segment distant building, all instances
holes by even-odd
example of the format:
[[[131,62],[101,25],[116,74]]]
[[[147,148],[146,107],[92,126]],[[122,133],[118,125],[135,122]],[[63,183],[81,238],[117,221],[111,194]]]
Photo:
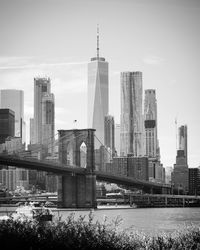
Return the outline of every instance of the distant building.
[[[16,189],[18,186],[22,187],[22,185],[24,189],[28,189],[29,187],[28,174],[29,174],[27,169],[20,169],[13,167],[5,166],[4,169],[0,170],[0,183],[9,190],[12,191]],[[5,139],[5,143],[1,144],[2,147],[0,147],[0,153],[5,153],[9,155],[17,154],[18,155],[22,155],[25,151],[25,144],[26,143],[22,144],[22,138],[20,137],[14,137],[10,136]],[[3,148],[3,151],[1,151],[2,149]]]
[[[111,150],[111,153],[113,157],[115,154],[115,130],[114,117],[109,115],[107,115],[106,117],[105,115],[104,126],[104,145]]]
[[[135,157],[144,156],[144,126],[142,110],[142,101],[143,103],[142,96],[143,91],[142,88],[142,72],[122,72],[121,75],[121,125],[120,123],[121,128],[120,137],[121,137],[120,154],[122,156],[127,156],[127,154],[133,154]]]
[[[91,59],[91,61],[88,65],[88,98],[87,96],[88,104],[88,127],[96,129],[95,134],[99,141],[95,141],[95,148],[99,148],[102,142],[103,145],[104,143],[104,118],[108,113],[109,98],[108,91],[109,86],[108,83],[108,62],[105,61],[105,58],[99,56],[99,31],[97,34],[97,56]]]
[[[122,176],[128,176],[128,157],[114,157],[113,160],[113,172],[115,175]]]
[[[30,140],[29,144],[34,144],[34,139],[35,141],[34,136],[34,119],[32,118],[30,118]]]
[[[172,177],[173,168],[170,166],[166,167],[165,168],[165,183],[167,184],[171,184],[172,180],[171,177],[172,179],[171,175]]]
[[[148,158],[146,157],[134,157],[131,155],[127,155],[129,156],[119,157],[113,157],[113,161],[111,163],[107,164],[106,165],[106,171],[115,175],[121,176],[132,177],[139,180],[144,180],[148,181],[149,178],[148,173]]]
[[[146,156],[154,158],[159,159],[158,151],[159,153],[158,147],[157,128],[157,108],[156,91],[153,89],[148,89],[146,90],[145,91],[144,111],[144,115],[145,135],[145,142]]]
[[[198,168],[189,168],[189,194],[192,195],[200,195],[200,169]]]
[[[0,172],[0,183],[1,187],[5,188],[10,191],[14,191],[15,190],[17,186],[16,179],[16,169],[11,167],[8,168],[10,169],[1,169]]]
[[[148,165],[148,158],[146,157],[128,157],[128,176],[133,177],[139,180],[144,180],[148,181],[149,180]]]
[[[15,133],[15,115],[14,111],[13,111],[9,109],[0,109],[0,144],[3,143],[5,143],[6,138],[10,136],[14,137]]]
[[[51,92],[51,85],[50,78],[34,78],[34,120],[30,120],[30,132],[31,144],[42,144],[46,149],[46,156],[49,155],[53,154],[54,150],[54,142],[55,120],[55,113],[54,100],[54,96]]]
[[[186,163],[188,163],[187,148],[187,125],[181,125],[183,126],[179,127],[178,133],[179,137],[179,150],[183,150],[184,152],[185,157],[186,159]]]
[[[25,125],[24,116],[24,93],[22,90],[10,89],[3,89],[5,90],[0,90],[0,108],[3,109],[11,109],[15,114],[15,129],[14,136],[17,137],[21,137],[22,139],[22,143],[25,143],[26,141],[26,133],[25,129],[26,129]]]
[[[95,169],[101,171],[105,171],[106,165],[106,164],[111,162],[112,158],[112,153],[110,149],[105,147],[106,146],[100,146],[99,149],[95,149]]]
[[[172,175],[172,183],[174,186],[175,192],[177,189],[178,194],[187,194],[189,190],[188,184],[189,182],[189,172],[187,163],[185,155],[184,150],[178,150],[177,153],[176,160],[176,164],[174,164],[174,169]]]
[[[117,156],[120,156],[120,124],[115,124],[115,148],[117,152]]]

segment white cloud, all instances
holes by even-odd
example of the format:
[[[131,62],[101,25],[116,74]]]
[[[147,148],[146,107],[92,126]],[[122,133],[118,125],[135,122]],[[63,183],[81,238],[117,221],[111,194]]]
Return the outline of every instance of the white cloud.
[[[164,62],[164,59],[160,57],[152,55],[150,55],[146,57],[143,59],[143,62],[146,64],[154,65],[158,65]]]
[[[48,62],[53,60],[49,59],[50,58],[44,58],[24,57],[0,57],[0,70],[14,70],[33,69],[42,69],[56,67],[62,67],[78,65],[85,65],[88,63],[85,61],[78,61],[72,62],[74,61],[59,61],[55,60],[54,62]]]

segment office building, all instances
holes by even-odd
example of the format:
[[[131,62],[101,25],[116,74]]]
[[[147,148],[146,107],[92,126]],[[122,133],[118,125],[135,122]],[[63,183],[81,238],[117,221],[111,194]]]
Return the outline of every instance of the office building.
[[[99,56],[99,31],[97,34],[97,53],[96,57],[92,58],[91,57],[91,61],[88,65],[88,98],[87,96],[88,102],[88,127],[96,129],[96,130],[95,134],[100,142],[99,143],[96,139],[95,144],[95,148],[99,148],[102,142],[103,145],[104,143],[104,118],[108,113],[109,98],[108,91],[109,86],[108,85],[108,62],[105,61],[105,58]]]
[[[192,195],[200,195],[200,168],[189,168],[189,194]]]
[[[113,157],[113,161],[111,163],[107,164],[106,165],[106,172],[109,172],[117,176],[131,177],[136,179],[139,180],[143,180],[148,181],[148,158],[146,157],[135,157],[131,155],[127,155],[129,156],[119,157]]]
[[[120,127],[121,125],[120,136],[121,140],[120,149],[120,155],[125,156],[128,154],[132,154],[136,157],[144,155],[144,127],[142,111],[142,101],[143,103],[142,96],[142,72],[122,72],[121,75],[121,122]]]
[[[179,127],[178,132],[178,136],[179,142],[178,140],[179,146],[179,150],[183,150],[184,152],[185,157],[186,159],[186,163],[188,162],[187,149],[187,125],[183,125]]]
[[[166,167],[165,168],[165,183],[167,184],[171,184],[172,180],[172,176],[173,168],[174,167],[168,166]]]
[[[151,157],[158,159],[159,159],[159,154],[158,156],[159,151],[158,148],[157,129],[157,108],[156,91],[153,89],[147,89],[146,91],[145,89],[144,109],[144,115],[145,135],[145,142],[146,156]]]
[[[24,93],[22,90],[8,89],[3,89],[5,90],[0,90],[0,108],[6,109],[10,109],[14,111],[15,115],[15,131],[14,136],[17,137],[21,137],[22,139],[22,143],[25,143],[26,139],[25,127],[24,116]]]
[[[41,144],[46,147],[46,151],[45,153],[46,155],[53,154],[54,150],[54,132],[55,128],[54,105],[54,96],[51,92],[51,85],[50,78],[34,78],[34,120],[30,120],[30,126],[31,130],[30,132],[31,144]]]
[[[115,128],[114,117],[109,115],[107,115],[105,116],[104,125],[104,142],[105,146],[111,150],[111,153],[113,157],[115,154]]]
[[[176,163],[175,165],[174,163],[174,169],[172,175],[172,183],[174,187],[178,194],[187,194],[189,190],[188,183],[189,185],[189,172],[187,163],[184,150],[177,150]]]
[[[15,115],[14,111],[13,111],[9,109],[0,109],[0,144],[5,143],[6,138],[10,136],[14,137],[15,131]]]

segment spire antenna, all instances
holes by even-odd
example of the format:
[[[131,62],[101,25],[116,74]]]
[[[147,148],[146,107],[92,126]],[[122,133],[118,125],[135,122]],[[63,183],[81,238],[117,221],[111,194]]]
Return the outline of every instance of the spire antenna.
[[[97,57],[99,60],[99,24],[97,24]]]

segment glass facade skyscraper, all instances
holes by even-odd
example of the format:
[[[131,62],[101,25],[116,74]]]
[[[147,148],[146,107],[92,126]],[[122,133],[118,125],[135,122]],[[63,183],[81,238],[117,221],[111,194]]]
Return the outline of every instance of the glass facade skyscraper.
[[[181,126],[180,126],[178,130],[179,138],[179,150],[183,150],[184,151],[184,155],[186,159],[186,163],[188,163],[187,150],[187,125],[183,125]]]
[[[51,92],[51,85],[50,78],[35,78],[34,81],[34,120],[31,120],[31,127],[34,131],[31,131],[31,144],[42,144],[42,145],[47,147],[48,153],[53,153],[54,133],[55,127],[54,129],[55,124],[54,111],[54,96]]]
[[[115,128],[114,117],[109,115],[107,115],[106,117],[105,115],[105,118],[104,137],[105,135],[104,140],[105,145],[107,148],[111,148],[110,149],[113,157],[115,154]]]
[[[87,97],[88,103],[88,127],[96,129],[96,130],[95,134],[101,143],[104,144],[104,118],[108,113],[109,98],[108,91],[109,88],[108,83],[108,64],[103,57],[99,57],[99,45],[98,43],[99,39],[99,35],[97,35],[97,56],[93,58],[91,58],[91,62],[88,65],[88,99]],[[100,143],[96,143],[95,146],[96,148],[100,146]]]
[[[10,89],[2,89],[4,90],[0,90],[0,108],[10,109],[14,111],[15,113],[15,132],[14,136],[23,138],[22,139],[23,144],[26,141],[25,134],[26,136],[25,131],[24,112],[24,93],[22,90]]]
[[[134,156],[144,156],[144,128],[142,110],[142,90],[143,92],[142,83],[142,72],[122,72],[121,75],[121,114],[120,145],[120,156],[127,156],[127,154],[131,154]]]
[[[157,137],[157,108],[156,91],[153,89],[148,89],[146,90],[145,91],[144,110],[145,135],[146,151],[146,156],[155,158],[159,158],[158,142]]]

